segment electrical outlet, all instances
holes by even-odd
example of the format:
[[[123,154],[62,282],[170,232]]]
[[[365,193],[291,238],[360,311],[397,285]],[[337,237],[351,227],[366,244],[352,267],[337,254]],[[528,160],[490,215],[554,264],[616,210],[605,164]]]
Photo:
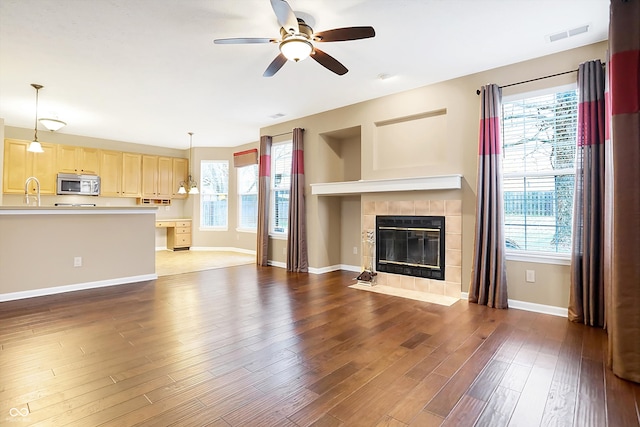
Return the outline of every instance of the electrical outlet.
[[[170,210],[170,206],[165,206],[165,211],[169,211]]]
[[[82,265],[82,257],[76,256],[78,257],[74,257],[74,267],[81,267]]]
[[[353,254],[358,254],[358,249],[355,245],[353,248]]]
[[[526,270],[526,281],[531,283],[535,282],[535,271],[533,270]]]

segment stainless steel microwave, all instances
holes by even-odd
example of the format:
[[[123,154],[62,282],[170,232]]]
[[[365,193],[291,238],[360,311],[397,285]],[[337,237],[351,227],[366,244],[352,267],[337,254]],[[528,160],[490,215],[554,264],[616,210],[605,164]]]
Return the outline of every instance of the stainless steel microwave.
[[[100,177],[95,175],[83,175],[59,173],[57,176],[57,194],[60,195],[70,194],[81,195],[87,195],[98,196],[100,193]]]

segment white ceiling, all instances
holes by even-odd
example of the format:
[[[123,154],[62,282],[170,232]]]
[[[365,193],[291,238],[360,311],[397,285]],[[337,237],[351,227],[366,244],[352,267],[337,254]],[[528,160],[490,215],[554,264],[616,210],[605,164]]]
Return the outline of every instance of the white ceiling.
[[[176,148],[189,148],[188,130],[194,132],[193,146],[234,146],[258,140],[261,127],[413,88],[597,42],[608,38],[609,0],[288,0],[293,10],[317,31],[341,27],[371,25],[376,29],[376,38],[323,44],[319,47],[343,63],[351,71],[339,77],[310,59],[297,63],[288,63],[271,79],[261,75],[278,53],[277,44],[213,45],[213,39],[235,37],[279,37],[279,28],[269,0],[1,0],[0,5],[0,116],[7,126],[33,128],[35,109],[35,91],[29,84],[41,83],[39,117],[55,115],[69,124],[58,132]],[[589,32],[550,44],[548,35],[589,24]],[[395,77],[383,81],[377,77],[383,73]]]

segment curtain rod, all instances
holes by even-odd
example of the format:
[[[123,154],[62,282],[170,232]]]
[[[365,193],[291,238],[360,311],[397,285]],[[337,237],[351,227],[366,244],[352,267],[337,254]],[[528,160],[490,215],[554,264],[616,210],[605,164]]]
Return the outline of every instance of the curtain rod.
[[[293,131],[283,133],[274,135],[267,135],[273,137],[271,138],[287,135],[289,135],[293,133]],[[303,131],[306,129],[302,128],[300,129]]]
[[[576,69],[572,70],[558,73],[542,77],[532,79],[519,82],[505,85],[501,86],[499,86],[499,88],[503,88],[522,84],[532,82],[549,78],[572,73],[579,71]],[[477,95],[480,95],[481,91],[479,89],[475,91]]]

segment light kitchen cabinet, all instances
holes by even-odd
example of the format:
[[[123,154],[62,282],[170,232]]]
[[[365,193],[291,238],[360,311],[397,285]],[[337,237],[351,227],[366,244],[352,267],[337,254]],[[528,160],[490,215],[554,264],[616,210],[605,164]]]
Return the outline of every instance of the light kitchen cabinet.
[[[188,176],[188,159],[182,158],[172,158],[173,172],[173,180],[171,192],[173,198],[181,198],[183,199],[187,197],[187,194],[179,194],[178,192],[181,183],[186,183]]]
[[[141,171],[142,161],[142,155],[133,153],[122,153],[122,186],[121,188],[123,197],[141,197],[142,175]]]
[[[89,174],[98,175],[100,171],[100,150],[95,148],[60,145],[57,145],[57,156],[58,172],[66,173],[85,174]]]
[[[149,155],[142,155],[142,197],[153,199],[170,199],[172,194],[171,188],[173,181],[173,168],[172,159],[168,157],[155,156]]]
[[[44,195],[56,194],[56,144],[41,143],[44,153],[32,153],[27,151],[29,141],[20,140],[6,139],[4,146],[3,193],[16,194],[24,194],[26,179],[31,176],[35,176],[40,183],[40,193]],[[35,183],[31,183],[30,193],[35,193]]]
[[[101,190],[100,195],[107,197],[118,197],[122,195],[123,161],[123,153],[117,151],[101,150],[100,156],[101,184]]]

